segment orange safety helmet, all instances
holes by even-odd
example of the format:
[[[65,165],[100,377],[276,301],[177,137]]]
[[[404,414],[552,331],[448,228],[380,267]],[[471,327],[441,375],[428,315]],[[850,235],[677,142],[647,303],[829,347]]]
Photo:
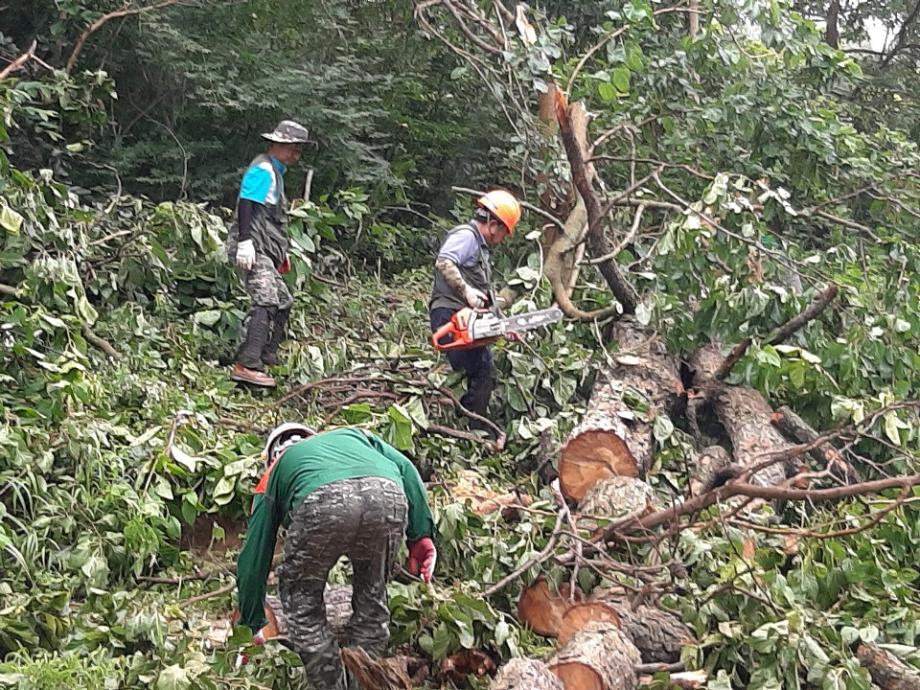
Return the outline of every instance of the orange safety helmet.
[[[485,194],[477,200],[478,205],[487,210],[504,224],[508,230],[509,234],[513,234],[514,229],[521,217],[521,206],[517,199],[510,193],[503,190],[494,190]]]

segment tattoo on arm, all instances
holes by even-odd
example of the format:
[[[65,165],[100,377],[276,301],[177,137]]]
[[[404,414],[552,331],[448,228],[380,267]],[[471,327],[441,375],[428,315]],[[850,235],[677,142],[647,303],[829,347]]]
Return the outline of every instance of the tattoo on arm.
[[[456,264],[448,259],[440,256],[436,261],[435,266],[442,274],[447,284],[457,292],[462,295],[467,287],[467,283],[464,280]]]

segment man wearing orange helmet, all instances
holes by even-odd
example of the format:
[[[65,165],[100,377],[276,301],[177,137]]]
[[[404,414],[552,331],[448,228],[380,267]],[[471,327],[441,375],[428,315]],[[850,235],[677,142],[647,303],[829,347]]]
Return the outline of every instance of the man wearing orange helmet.
[[[503,190],[493,190],[479,198],[474,216],[469,222],[453,228],[442,243],[435,265],[434,283],[429,304],[430,324],[433,332],[450,321],[453,314],[465,307],[498,309],[492,298],[491,273],[491,250],[512,234],[521,216],[521,203],[510,193]],[[468,390],[461,399],[463,406],[480,415],[486,414],[490,397],[495,386],[495,370],[490,349],[486,347],[449,351],[447,355],[453,370],[465,372]]]

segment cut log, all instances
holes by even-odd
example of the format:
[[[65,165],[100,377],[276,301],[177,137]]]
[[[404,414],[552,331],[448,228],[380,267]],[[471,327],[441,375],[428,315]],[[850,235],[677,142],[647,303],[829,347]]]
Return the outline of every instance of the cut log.
[[[405,657],[385,658],[371,658],[362,647],[347,647],[340,650],[342,661],[351,676],[358,681],[359,686],[365,690],[413,690],[415,686],[408,673],[406,665]]]
[[[630,515],[641,517],[656,510],[657,500],[653,489],[645,482],[636,478],[621,476],[606,478],[590,488],[579,505],[579,511],[582,515],[578,525],[593,532],[598,526],[595,518],[622,518]]]
[[[638,686],[634,667],[642,661],[639,652],[629,639],[617,626],[602,622],[595,622],[589,624],[570,639],[549,662],[549,668],[562,682],[566,690],[633,690]]]
[[[523,658],[511,659],[507,664],[503,665],[489,686],[489,690],[565,690],[562,681],[550,671],[548,666],[541,661]]]
[[[683,391],[675,360],[667,354],[664,343],[656,336],[646,334],[633,320],[625,319],[614,326],[614,335],[624,353],[616,357],[614,366],[599,375],[584,418],[569,436],[561,451],[558,466],[561,490],[568,499],[579,502],[596,483],[613,475],[643,478],[651,465],[654,446],[651,424],[657,414],[666,412],[673,407],[676,396]]]
[[[719,345],[715,343],[699,349],[691,359],[691,365],[695,371],[697,385],[711,402],[718,418],[731,440],[735,461],[742,469],[759,465],[769,460],[769,455],[787,452],[792,447],[771,423],[773,411],[770,405],[758,391],[748,387],[728,385],[715,380],[713,376],[723,360]],[[775,462],[752,474],[750,483],[766,486],[780,484],[786,477],[786,469],[783,462]]]
[[[624,601],[591,600],[573,605],[563,614],[559,630],[560,644],[565,644],[591,621],[600,621],[620,627],[640,652],[643,663],[673,663],[680,659],[682,647],[694,641],[692,631],[673,614],[658,608],[641,605],[634,610]]]
[[[539,578],[522,592],[518,602],[518,613],[520,620],[530,626],[537,634],[549,637],[554,637],[558,635],[563,615],[573,603],[569,601],[570,588],[568,584],[561,585],[559,591],[554,591],[544,578]],[[576,586],[575,593],[575,603],[584,600],[584,595]]]
[[[697,455],[693,475],[689,481],[692,495],[698,495],[715,484],[720,473],[732,464],[732,459],[728,451],[720,446],[709,446],[702,449]]]
[[[562,616],[558,636],[560,645],[565,645],[579,632],[592,622],[601,622],[616,626],[622,629],[622,622],[615,605],[602,601],[585,601],[571,606]]]
[[[856,653],[857,657],[862,665],[867,668],[874,683],[882,690],[920,690],[920,670],[906,664],[889,652],[873,644],[860,644]]]

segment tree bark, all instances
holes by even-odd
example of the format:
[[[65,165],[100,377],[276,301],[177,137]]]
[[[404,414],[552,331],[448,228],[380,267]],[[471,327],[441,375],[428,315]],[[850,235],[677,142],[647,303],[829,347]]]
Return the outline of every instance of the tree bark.
[[[620,627],[639,651],[643,663],[673,663],[680,659],[682,647],[693,642],[693,632],[673,614],[658,608],[641,605],[633,609],[625,601],[605,600],[591,600],[571,605],[562,617],[559,632],[559,643],[564,645],[587,625],[594,621],[600,621]]]
[[[566,497],[577,502],[582,500],[589,489],[601,480],[614,476],[644,477],[651,464],[654,447],[651,422],[657,414],[664,413],[672,407],[677,394],[683,391],[675,360],[667,354],[661,339],[646,334],[635,322],[625,320],[615,324],[614,335],[625,354],[616,357],[614,366],[600,373],[583,420],[572,432],[561,450],[558,466],[561,490]]]
[[[653,489],[645,482],[639,479],[625,476],[616,476],[602,480],[589,489],[580,503],[578,510],[582,515],[578,522],[579,527],[593,532],[598,529],[597,519],[608,518],[612,519],[625,517],[631,515],[642,517],[656,510],[656,497]]]
[[[840,7],[839,0],[831,0],[826,17],[825,42],[836,49],[839,45],[839,31],[838,22]]]
[[[618,627],[609,623],[593,622],[575,634],[568,642],[549,662],[550,669],[563,683],[566,690],[633,690],[638,686],[634,667],[641,662],[639,651]]]
[[[521,621],[527,624],[538,634],[548,637],[556,637],[559,632],[563,615],[574,604],[584,600],[584,594],[576,587],[574,601],[569,601],[570,587],[567,583],[560,586],[560,591],[554,591],[547,581],[543,578],[539,578],[523,591],[518,601],[518,614]]]
[[[546,664],[538,660],[523,658],[516,658],[511,660],[501,668],[489,686],[489,690],[565,690],[562,682],[550,670]]]
[[[781,406],[771,418],[772,423],[788,438],[799,443],[810,444],[818,438],[819,434],[788,406]],[[817,461],[828,467],[839,477],[849,482],[861,481],[858,472],[846,461],[838,450],[830,442],[821,444],[810,451],[810,455]]]
[[[892,654],[874,644],[861,644],[857,649],[857,657],[860,661],[869,671],[873,681],[882,690],[920,690],[920,671],[902,662]]]
[[[710,344],[698,350],[691,359],[691,365],[695,371],[700,390],[711,403],[719,420],[730,438],[736,463],[746,469],[769,461],[770,454],[788,451],[791,446],[771,423],[773,409],[759,392],[749,387],[727,385],[715,380],[714,375],[723,361],[718,344]],[[785,466],[777,461],[754,473],[750,479],[750,483],[768,486],[781,483],[786,477]]]

